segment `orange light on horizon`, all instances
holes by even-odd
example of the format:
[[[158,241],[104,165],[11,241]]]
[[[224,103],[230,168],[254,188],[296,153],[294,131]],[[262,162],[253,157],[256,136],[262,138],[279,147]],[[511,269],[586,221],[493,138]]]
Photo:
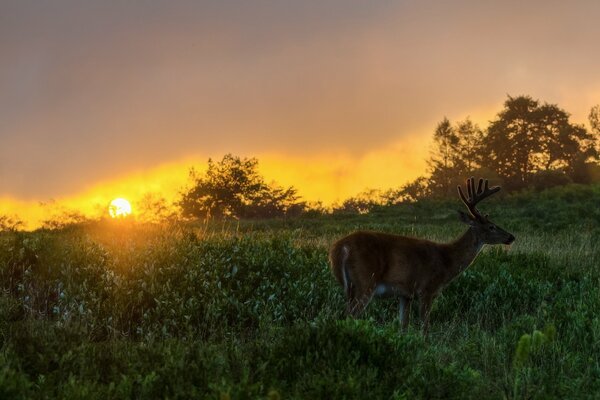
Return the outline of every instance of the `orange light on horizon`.
[[[421,174],[425,167],[424,155],[428,148],[417,134],[357,157],[346,154],[317,154],[310,156],[295,156],[273,153],[264,153],[255,155],[259,162],[259,171],[267,182],[273,182],[284,187],[294,186],[304,201],[313,202],[320,201],[327,206],[344,200],[366,189],[384,189],[401,185]],[[147,195],[153,195],[162,199],[168,207],[172,207],[189,184],[189,168],[195,166],[199,172],[205,170],[207,156],[197,155],[188,157],[140,170],[125,172],[118,176],[91,183],[86,187],[67,195],[57,197],[44,204],[37,199],[26,200],[0,196],[0,215],[16,216],[23,221],[26,229],[37,229],[47,220],[71,211],[93,219],[108,215],[111,219],[127,217],[128,209],[140,221],[147,217]],[[111,202],[119,199],[126,201],[129,205],[123,208]],[[111,195],[118,194],[118,199]]]

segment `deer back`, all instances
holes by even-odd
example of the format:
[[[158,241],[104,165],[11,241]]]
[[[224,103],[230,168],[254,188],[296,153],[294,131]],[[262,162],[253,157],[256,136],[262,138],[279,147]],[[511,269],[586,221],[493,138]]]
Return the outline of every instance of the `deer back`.
[[[443,283],[446,258],[445,253],[439,244],[430,241],[385,233],[358,231],[339,240],[332,247],[330,254],[331,266],[335,277],[343,285],[348,284],[344,280],[344,273],[351,284],[355,286],[359,292],[371,290],[381,284],[388,284],[396,288],[403,294],[411,297],[416,293],[431,287],[438,287]]]

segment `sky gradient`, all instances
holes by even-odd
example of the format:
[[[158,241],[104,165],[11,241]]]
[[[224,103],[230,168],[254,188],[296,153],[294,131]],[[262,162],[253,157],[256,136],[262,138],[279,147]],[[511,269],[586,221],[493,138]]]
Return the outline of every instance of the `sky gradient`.
[[[433,128],[445,115],[452,120],[470,117],[484,126],[500,109],[507,95],[525,94],[560,106],[572,113],[574,122],[584,123],[591,107],[600,102],[599,2],[518,1],[318,1],[236,1],[104,2],[48,1],[0,1],[0,214],[16,214],[35,225],[44,215],[38,203],[52,200],[87,213],[115,197],[137,198],[153,190],[173,199],[187,179],[187,169],[194,164],[200,170],[208,157],[219,158],[226,153],[259,157],[264,175],[285,185],[295,185],[307,200],[339,201],[368,187],[395,187],[426,172],[426,158]]]

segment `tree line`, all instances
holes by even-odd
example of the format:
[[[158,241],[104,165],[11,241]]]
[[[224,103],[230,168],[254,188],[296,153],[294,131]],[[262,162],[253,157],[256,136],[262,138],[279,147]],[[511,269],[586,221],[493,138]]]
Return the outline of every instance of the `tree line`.
[[[426,174],[400,187],[385,190],[369,189],[327,209],[320,203],[308,203],[302,200],[293,186],[285,187],[266,182],[259,172],[257,158],[243,158],[228,154],[218,161],[209,159],[206,171],[200,174],[194,169],[190,169],[190,185],[180,193],[175,212],[160,196],[149,195],[141,201],[137,213],[141,220],[156,221],[182,217],[192,219],[289,217],[309,214],[338,213],[365,213],[377,206],[413,202],[423,198],[456,197],[456,186],[471,176],[485,176],[495,184],[503,185],[508,192],[530,188],[537,190],[570,183],[586,184],[600,181],[600,106],[594,106],[588,115],[589,127],[571,122],[569,113],[554,104],[543,103],[528,96],[507,97],[502,108],[484,129],[468,118],[454,123],[445,117],[436,125]],[[86,218],[79,214],[62,212],[61,217],[54,216],[42,225],[50,229],[80,222]],[[0,230],[16,230],[22,225],[18,219],[0,216]]]
[[[538,190],[570,183],[586,184],[600,179],[599,153],[600,121],[600,106],[593,107],[588,116],[590,128],[571,122],[569,113],[554,104],[543,103],[528,96],[508,97],[501,110],[485,129],[468,118],[454,123],[445,118],[437,124],[433,134],[433,144],[427,164],[428,173],[397,189],[379,190],[368,190],[333,206],[333,213],[365,213],[375,206],[412,202],[427,197],[441,197],[456,196],[456,186],[470,176],[484,176],[511,191],[532,188]],[[285,188],[274,184],[267,184],[258,172],[258,160],[254,158],[242,158],[228,154],[219,162],[209,159],[206,173],[201,175],[192,169],[190,173],[192,184],[182,195],[178,204],[184,217],[201,218],[227,217],[244,218],[294,216],[309,212],[321,213],[325,210],[320,203],[310,205],[300,199],[294,186]]]
[[[438,124],[434,133],[434,146],[428,163],[430,174],[423,182],[429,195],[438,196],[453,195],[456,185],[470,175],[484,175],[503,185],[510,191],[531,187],[538,189],[569,183],[591,183],[598,172],[598,137],[600,133],[599,119],[600,113],[598,105],[589,113],[590,129],[571,122],[569,113],[553,104],[542,103],[527,96],[509,97],[502,109],[486,129],[482,129],[468,118],[453,125],[446,117]]]

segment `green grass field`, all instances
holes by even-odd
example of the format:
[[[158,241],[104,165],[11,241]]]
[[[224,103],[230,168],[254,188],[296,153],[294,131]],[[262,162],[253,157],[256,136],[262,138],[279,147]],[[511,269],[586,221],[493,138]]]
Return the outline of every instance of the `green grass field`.
[[[376,210],[368,215],[340,215],[289,220],[153,226],[105,222],[60,230],[0,234],[0,399],[76,399],[167,398],[254,399],[324,398],[389,399],[439,398],[469,399],[538,398],[600,398],[600,186],[571,186],[537,194],[526,193],[490,201],[481,207],[497,223],[518,236],[512,247],[487,247],[470,268],[446,288],[432,308],[430,337],[425,339],[418,330],[416,310],[408,332],[399,332],[396,301],[374,300],[360,321],[345,318],[343,293],[328,270],[327,249],[334,240],[357,229],[369,229],[449,241],[465,229],[455,216],[460,202],[429,202]]]

